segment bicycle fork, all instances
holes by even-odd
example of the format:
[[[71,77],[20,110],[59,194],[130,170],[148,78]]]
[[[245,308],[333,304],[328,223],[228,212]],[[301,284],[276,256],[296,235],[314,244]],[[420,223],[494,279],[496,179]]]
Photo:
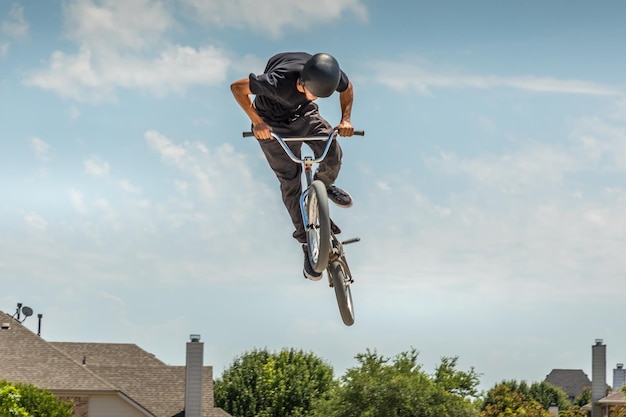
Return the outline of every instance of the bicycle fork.
[[[300,207],[304,224],[305,230],[309,230],[312,226],[310,223],[308,215],[306,208],[306,204],[308,197],[309,191],[309,187],[313,181],[313,158],[307,155],[302,161],[302,168],[303,168],[306,180],[306,188],[301,194],[299,200]]]

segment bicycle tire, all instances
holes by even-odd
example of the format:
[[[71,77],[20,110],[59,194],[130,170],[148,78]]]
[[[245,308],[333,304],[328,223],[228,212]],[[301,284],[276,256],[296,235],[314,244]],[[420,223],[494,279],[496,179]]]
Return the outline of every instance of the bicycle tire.
[[[327,193],[325,185],[319,180],[314,180],[309,187],[306,208],[309,224],[305,225],[307,238],[307,248],[310,262],[312,269],[321,274],[328,266],[331,242],[330,238],[331,234],[329,210]]]
[[[343,323],[347,326],[351,326],[355,322],[354,307],[352,300],[350,284],[347,280],[345,272],[341,263],[336,261],[331,263],[329,269],[329,273],[336,297],[337,302]]]

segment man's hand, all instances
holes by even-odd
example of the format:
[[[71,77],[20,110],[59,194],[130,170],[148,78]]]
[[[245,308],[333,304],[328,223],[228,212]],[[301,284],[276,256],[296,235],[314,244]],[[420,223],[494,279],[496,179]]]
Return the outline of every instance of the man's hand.
[[[338,126],[336,128],[338,131],[340,136],[344,137],[348,137],[353,136],[354,132],[354,128],[350,122],[348,121],[342,120]]]
[[[272,139],[271,131],[271,127],[266,123],[265,122],[262,122],[254,124],[253,129],[254,136],[259,140],[265,140]]]

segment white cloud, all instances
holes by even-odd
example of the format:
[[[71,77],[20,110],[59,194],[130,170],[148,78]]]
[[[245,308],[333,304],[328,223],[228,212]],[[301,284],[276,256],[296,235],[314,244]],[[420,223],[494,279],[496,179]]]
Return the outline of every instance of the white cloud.
[[[110,166],[108,162],[100,160],[99,158],[91,158],[84,161],[83,163],[86,173],[93,176],[100,177],[107,176],[110,170]]]
[[[98,50],[104,50],[112,48],[138,50],[151,47],[156,43],[163,41],[163,35],[174,23],[163,2],[152,0],[126,0],[122,2],[114,0],[70,0],[64,9],[65,13],[65,35],[74,42],[89,45]]]
[[[385,191],[391,191],[391,188],[388,183],[384,181],[379,180],[375,182],[375,184],[380,190]]]
[[[161,155],[163,159],[169,162],[179,163],[187,153],[185,147],[173,144],[172,142],[158,132],[154,131],[149,131],[145,133],[144,137],[149,146],[155,150]]]
[[[138,187],[133,184],[128,180],[120,180],[118,183],[121,189],[125,192],[129,194],[140,194],[142,189]]]
[[[174,24],[163,3],[155,0],[136,0],[120,2],[111,0],[103,0],[98,4],[91,0],[72,0],[66,7],[66,37],[77,45],[77,51],[73,53],[58,51],[53,52],[46,67],[30,71],[24,82],[78,101],[95,102],[114,99],[117,89],[138,89],[162,97],[169,94],[183,94],[190,86],[210,85],[223,81],[230,62],[225,52],[214,46],[196,47],[172,44],[166,37],[167,32]]]
[[[518,299],[541,300],[557,294],[563,298],[581,296],[581,290],[588,297],[613,296],[612,291],[623,281],[623,237],[626,232],[626,185],[621,174],[626,168],[623,162],[626,154],[623,120],[597,117],[573,121],[569,137],[556,141],[521,140],[509,143],[500,151],[474,149],[471,154],[462,154],[453,150],[444,151],[425,157],[423,165],[431,185],[419,187],[408,183],[399,174],[371,175],[379,189],[370,189],[369,201],[364,202],[370,214],[355,226],[377,239],[372,244],[362,246],[356,253],[366,253],[355,260],[368,277],[384,274],[387,285],[424,288],[467,287],[467,296],[509,297],[513,293]],[[388,188],[394,189],[393,205],[384,197]],[[392,269],[384,270],[390,259],[394,260]]]
[[[183,2],[191,8],[194,17],[206,23],[227,27],[247,28],[278,37],[286,28],[295,29],[307,29],[311,27],[319,27],[320,23],[338,19],[345,14],[351,13],[361,20],[366,21],[368,15],[366,5],[360,0],[328,0],[310,1],[266,0],[261,4],[252,0],[183,0]]]
[[[581,146],[580,153],[590,160],[591,163],[598,164],[601,170],[611,170],[626,171],[626,128],[624,125],[624,120],[617,119],[613,121],[603,119],[596,117],[583,119],[578,125],[577,129],[574,133],[575,140],[577,140]]]
[[[499,154],[483,154],[475,158],[464,157],[451,152],[441,152],[436,156],[427,157],[425,163],[434,171],[440,171],[450,175],[459,175],[463,178],[475,181],[485,187],[493,187],[503,192],[510,193],[518,193],[531,187],[544,187],[548,184],[557,184],[562,181],[564,175],[576,170],[580,161],[577,155],[572,154],[573,149],[564,149],[560,147],[538,143],[527,140],[523,148]]]
[[[24,219],[29,226],[35,229],[40,230],[46,230],[48,223],[45,219],[38,214],[34,212],[30,212],[25,215]]]
[[[104,222],[109,225],[118,229],[119,225],[117,221],[119,217],[118,211],[114,208],[112,206],[110,202],[104,198],[98,198],[95,202],[94,206],[100,210],[101,215]]]
[[[105,291],[101,291],[100,294],[101,297],[108,301],[113,305],[112,307],[113,309],[124,308],[126,307],[124,300],[118,296],[109,293]]]
[[[147,146],[156,152],[167,165],[175,167],[179,174],[168,183],[176,196],[170,207],[172,214],[169,219],[194,224],[197,229],[204,230],[212,235],[226,229],[229,234],[247,233],[247,222],[251,219],[257,219],[254,223],[265,223],[257,220],[268,216],[280,203],[277,191],[268,190],[264,184],[255,179],[251,172],[252,164],[244,155],[237,153],[231,144],[227,143],[212,149],[207,148],[202,142],[187,142],[177,143],[156,131],[147,131],[144,136]],[[261,236],[260,229],[271,229],[271,221],[256,227],[255,236]],[[257,199],[262,200],[261,204],[253,204]]]
[[[166,163],[175,165],[191,179],[201,194],[210,200],[218,196],[221,189],[227,189],[231,185],[224,174],[228,173],[236,178],[248,180],[251,176],[248,168],[243,162],[243,157],[235,153],[231,144],[225,144],[211,151],[203,144],[199,142],[185,142],[181,144],[176,144],[160,133],[155,131],[147,131],[144,136],[148,146],[159,153],[161,157]],[[174,182],[177,191],[187,191],[188,183],[178,180]]]
[[[48,160],[51,155],[51,149],[50,145],[40,138],[38,137],[31,137],[30,142],[30,146],[32,151],[34,152],[36,157],[41,160]]]
[[[117,51],[94,51],[87,46],[82,46],[78,53],[72,55],[57,51],[52,54],[48,68],[32,71],[25,82],[30,85],[53,91],[61,96],[71,98],[78,101],[96,102],[114,98],[116,89],[121,88],[145,90],[159,97],[173,93],[182,94],[191,86],[215,84],[224,80],[229,61],[221,50],[210,46],[198,49],[170,44],[161,51],[157,57],[143,57],[122,55]]]
[[[12,6],[8,14],[8,19],[3,20],[0,24],[0,32],[14,39],[23,38],[29,33],[29,26],[24,17],[24,10],[19,4],[15,3]]]
[[[70,188],[68,191],[68,195],[71,203],[73,207],[78,213],[82,214],[86,214],[87,212],[84,201],[84,197],[82,193],[78,190],[74,188]]]
[[[479,89],[506,87],[538,92],[597,95],[622,95],[624,92],[614,87],[603,85],[597,83],[579,80],[564,80],[551,77],[521,76],[470,75],[439,68],[434,68],[428,63],[418,59],[407,59],[400,61],[380,61],[370,62],[369,66],[374,70],[374,80],[398,91],[414,91],[421,94],[427,95],[435,88],[481,88]]]

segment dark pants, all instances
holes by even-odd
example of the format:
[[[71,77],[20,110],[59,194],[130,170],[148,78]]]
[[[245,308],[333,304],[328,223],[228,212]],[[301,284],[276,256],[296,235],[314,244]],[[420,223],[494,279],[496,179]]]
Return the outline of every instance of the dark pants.
[[[295,163],[290,159],[277,141],[273,140],[259,140],[261,148],[271,168],[279,180],[284,204],[291,217],[295,230],[292,236],[302,243],[306,243],[306,237],[299,203],[299,199],[302,191],[301,164]],[[304,110],[301,116],[288,123],[270,123],[274,132],[282,137],[295,137],[328,136],[332,130],[332,126],[319,115],[317,104],[311,103]],[[333,141],[326,157],[319,165],[314,178],[320,180],[328,187],[334,183],[340,171],[342,154],[338,141]],[[307,143],[316,158],[322,154],[327,142],[323,141],[311,141]],[[296,157],[301,157],[302,142],[287,142],[289,147]]]

